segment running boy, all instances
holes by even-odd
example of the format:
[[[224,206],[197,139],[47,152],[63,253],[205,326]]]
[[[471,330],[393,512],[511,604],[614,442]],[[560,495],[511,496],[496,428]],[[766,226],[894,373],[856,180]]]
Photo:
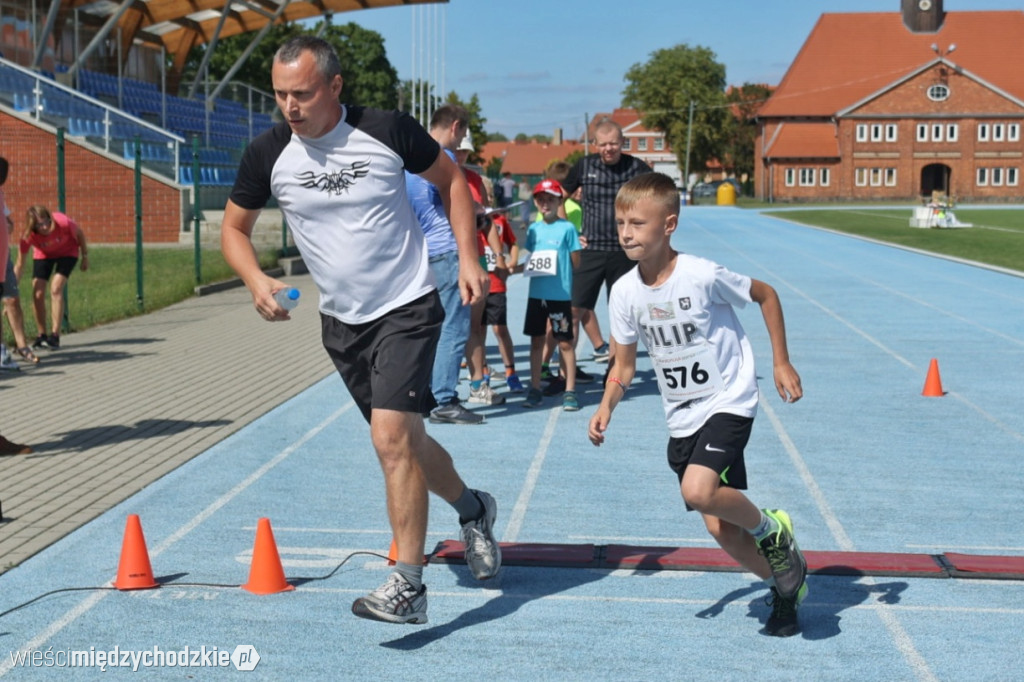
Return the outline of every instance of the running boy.
[[[669,430],[668,464],[676,473],[687,509],[699,511],[710,534],[729,555],[748,570],[769,582],[774,606],[764,632],[775,637],[798,633],[797,608],[807,593],[806,564],[794,538],[790,517],[781,510],[758,510],[741,491],[747,488],[744,453],[759,399],[752,349],[732,307],[759,303],[772,346],[775,388],[785,402],[795,402],[803,396],[800,378],[789,359],[781,304],[775,290],[764,282],[728,271],[714,262],[673,250],[669,241],[678,224],[679,194],[672,179],[657,172],[630,179],[619,191],[614,204],[619,241],[629,258],[639,264],[614,284],[609,303],[611,334],[617,345],[601,405],[590,421],[588,436],[595,445],[602,445],[613,412],[635,374],[638,339],[642,338],[654,365]]]
[[[566,382],[562,408],[567,411],[577,411],[579,407],[575,390],[576,374],[571,297],[573,268],[579,264],[581,245],[575,227],[568,221],[557,216],[564,194],[560,183],[552,179],[545,179],[533,188],[533,199],[541,214],[541,219],[530,225],[523,249],[531,253],[523,269],[524,275],[530,278],[529,295],[523,334],[531,337],[530,359],[531,371],[531,387],[522,405],[527,408],[538,407],[544,400],[540,389],[541,369],[547,325],[549,321],[564,361]]]

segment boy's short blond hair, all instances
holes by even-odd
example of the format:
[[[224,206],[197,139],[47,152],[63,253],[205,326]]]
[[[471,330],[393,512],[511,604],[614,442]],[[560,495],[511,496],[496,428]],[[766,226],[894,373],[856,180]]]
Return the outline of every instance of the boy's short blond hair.
[[[651,172],[634,177],[622,186],[617,193],[615,204],[616,210],[627,210],[634,207],[639,201],[649,198],[662,205],[668,215],[678,215],[680,204],[680,195],[673,179],[663,173]]]

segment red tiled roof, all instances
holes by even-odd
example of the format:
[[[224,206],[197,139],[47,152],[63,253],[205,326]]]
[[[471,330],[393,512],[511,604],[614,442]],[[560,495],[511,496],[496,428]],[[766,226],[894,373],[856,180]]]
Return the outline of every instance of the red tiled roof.
[[[515,175],[541,175],[550,162],[564,159],[574,152],[584,150],[583,145],[575,140],[558,145],[533,142],[529,143],[509,143],[505,150],[502,172],[509,172]],[[486,150],[489,145],[484,145]]]
[[[904,25],[901,13],[850,13],[822,14],[776,91],[759,113],[760,117],[829,116],[891,85],[939,57],[931,46],[936,45],[949,61],[1015,98],[1024,98],[1024,11],[971,11],[967,12],[947,12],[942,27],[935,33],[913,33]],[[948,52],[950,45],[956,45],[955,52]]]
[[[770,145],[764,154],[764,158],[840,158],[835,126],[831,123],[796,123],[790,122],[781,124],[778,134],[770,141]]]

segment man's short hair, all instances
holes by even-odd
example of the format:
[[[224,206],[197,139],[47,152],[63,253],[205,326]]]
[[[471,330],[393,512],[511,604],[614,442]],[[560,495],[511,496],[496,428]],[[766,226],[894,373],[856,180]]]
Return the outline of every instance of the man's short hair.
[[[451,104],[445,104],[435,110],[430,120],[430,129],[433,130],[439,128],[449,128],[456,122],[462,126],[468,126],[469,122],[469,113],[465,108],[459,105]]]
[[[620,139],[623,139],[623,134],[622,127],[616,122],[607,116],[602,118],[595,124],[594,131],[595,139],[598,132],[613,130],[617,132]]]
[[[668,215],[678,215],[680,204],[680,195],[673,179],[665,174],[656,172],[650,172],[632,178],[619,189],[615,201],[615,210],[628,210],[634,207],[639,201],[649,198],[663,205]]]
[[[0,186],[5,184],[9,171],[9,164],[8,160],[4,157],[0,156]]]
[[[550,163],[545,170],[544,177],[556,180],[560,183],[564,182],[568,175],[572,167],[566,162],[561,160],[557,160]]]
[[[307,51],[312,53],[318,70],[323,76],[326,81],[331,81],[335,75],[341,76],[340,61],[336,51],[331,44],[321,38],[308,34],[300,34],[291,38],[281,45],[275,54],[274,60],[283,64],[290,64],[298,60],[302,53]]]

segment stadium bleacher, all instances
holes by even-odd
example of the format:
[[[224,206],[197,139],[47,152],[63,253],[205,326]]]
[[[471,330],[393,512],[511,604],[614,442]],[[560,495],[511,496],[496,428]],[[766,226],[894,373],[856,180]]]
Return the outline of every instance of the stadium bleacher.
[[[121,153],[126,160],[135,160],[135,140],[140,140],[139,157],[144,166],[179,183],[229,187],[233,183],[241,153],[249,139],[272,125],[270,114],[249,111],[245,106],[229,99],[217,98],[209,110],[204,99],[190,99],[160,92],[155,84],[83,69],[78,72],[78,89],[86,98],[49,80],[0,63],[0,100],[9,103],[15,111],[26,112],[57,127],[64,127],[68,134],[115,153]],[[198,140],[199,174],[193,172],[193,140]],[[173,136],[185,139],[182,145]]]

